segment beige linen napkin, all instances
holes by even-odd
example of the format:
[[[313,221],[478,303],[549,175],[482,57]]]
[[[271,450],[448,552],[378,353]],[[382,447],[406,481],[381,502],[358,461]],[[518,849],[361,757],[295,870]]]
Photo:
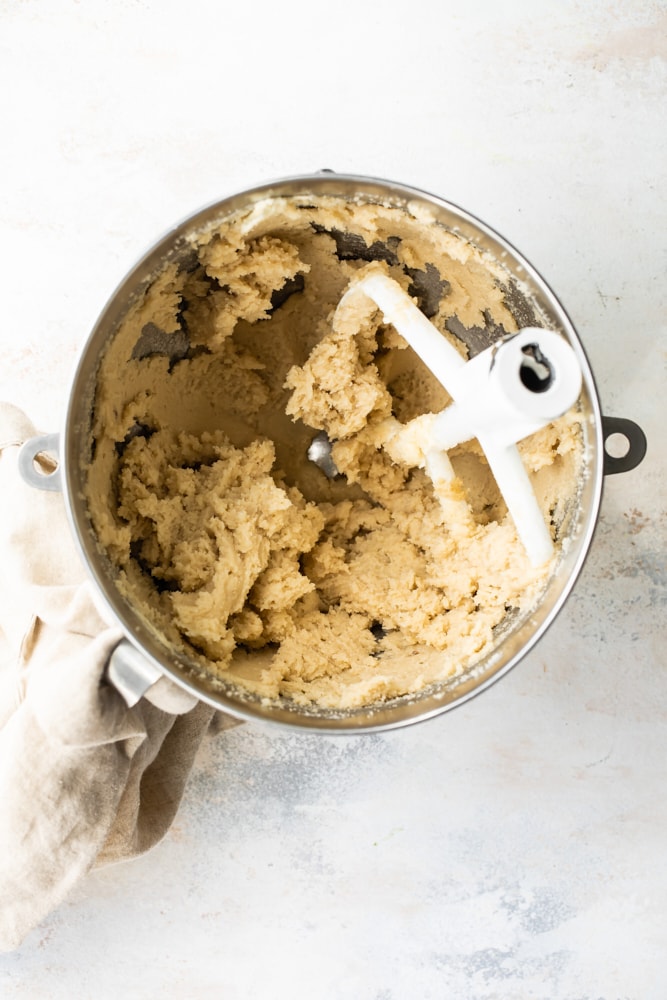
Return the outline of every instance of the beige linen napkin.
[[[214,710],[162,678],[132,710],[104,678],[108,656],[122,635],[101,616],[72,539],[61,494],[36,490],[23,483],[16,466],[19,444],[36,433],[27,416],[10,404],[0,404],[0,626],[5,638],[4,655],[0,661],[0,950],[12,950],[54,908],[92,867],[135,857],[155,845],[167,831],[175,815],[198,747],[214,716]]]

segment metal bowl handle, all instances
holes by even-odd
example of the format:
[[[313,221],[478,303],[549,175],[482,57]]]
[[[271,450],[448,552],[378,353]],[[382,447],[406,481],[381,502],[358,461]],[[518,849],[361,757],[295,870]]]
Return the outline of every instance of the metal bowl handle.
[[[19,472],[25,483],[30,486],[45,491],[61,492],[62,486],[59,446],[59,433],[34,436],[27,440],[21,447],[18,454],[18,466]]]
[[[637,467],[644,459],[647,449],[647,439],[642,429],[633,421],[625,418],[602,416],[602,426],[604,446],[604,456],[603,473],[607,475],[627,472]],[[608,449],[609,438],[616,435],[626,440],[626,453],[617,456],[612,454]]]
[[[148,690],[163,676],[163,672],[125,638],[114,649],[107,664],[106,675],[107,681],[120,693],[128,707],[133,707]]]

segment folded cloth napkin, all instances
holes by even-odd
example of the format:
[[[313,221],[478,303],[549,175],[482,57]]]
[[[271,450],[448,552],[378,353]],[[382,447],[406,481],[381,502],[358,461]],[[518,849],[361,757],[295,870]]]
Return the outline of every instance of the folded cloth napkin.
[[[0,951],[16,948],[92,867],[133,858],[155,845],[166,833],[176,813],[197,749],[214,719],[217,730],[236,723],[162,678],[131,710],[104,677],[109,654],[123,634],[103,619],[72,539],[61,494],[33,489],[23,483],[16,466],[19,445],[37,432],[24,414],[10,404],[0,404],[0,629],[4,634],[4,654],[0,659]]]

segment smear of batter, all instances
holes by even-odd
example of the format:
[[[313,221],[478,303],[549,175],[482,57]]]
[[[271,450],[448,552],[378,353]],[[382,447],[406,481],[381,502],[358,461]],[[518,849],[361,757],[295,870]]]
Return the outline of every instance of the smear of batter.
[[[495,629],[509,612],[534,605],[550,568],[531,568],[480,449],[474,441],[452,452],[456,491],[471,507],[465,526],[454,522],[423,471],[392,460],[382,438],[390,416],[402,422],[447,406],[448,394],[367,299],[349,330],[331,330],[331,316],[351,277],[362,268],[380,268],[400,283],[461,352],[514,330],[531,308],[503,269],[461,238],[396,208],[311,197],[306,199],[270,199],[199,234],[188,251],[166,265],[122,321],[101,362],[96,387],[87,495],[93,527],[113,566],[119,589],[157,630],[199,667],[260,697],[334,708],[349,708],[414,693],[467,667],[491,648]],[[578,415],[573,411],[520,445],[540,505],[558,545],[574,497],[582,447]],[[306,458],[309,442],[321,428],[335,441],[333,456],[341,476],[331,481]]]

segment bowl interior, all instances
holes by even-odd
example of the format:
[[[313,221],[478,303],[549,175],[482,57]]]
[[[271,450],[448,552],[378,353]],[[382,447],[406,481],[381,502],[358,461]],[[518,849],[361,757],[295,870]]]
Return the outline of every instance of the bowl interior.
[[[602,486],[602,456],[601,417],[593,376],[579,338],[562,306],[546,283],[510,244],[480,221],[446,201],[415,189],[375,179],[327,173],[288,179],[245,191],[201,210],[165,235],[128,274],[106,305],[83,350],[71,389],[64,436],[65,488],[72,527],[84,559],[110,611],[132,641],[174,681],[220,709],[243,718],[260,719],[298,728],[332,732],[363,732],[400,726],[436,715],[459,704],[488,687],[517,663],[545,632],[569,595],[588,551],[597,518]],[[415,695],[344,712],[305,708],[285,701],[265,703],[194,668],[186,656],[175,651],[118,592],[107,558],[97,543],[85,501],[86,461],[91,449],[91,418],[99,362],[133,301],[143,292],[161,267],[190,253],[192,235],[203,231],[249,205],[270,198],[286,198],[328,195],[361,205],[374,203],[406,209],[424,220],[424,225],[438,225],[464,239],[500,263],[507,274],[507,298],[519,326],[540,325],[559,331],[575,351],[584,377],[580,401],[585,457],[576,502],[568,514],[565,545],[537,607],[502,624],[491,652],[468,669]],[[478,330],[468,348],[475,354],[493,340],[493,331]]]

